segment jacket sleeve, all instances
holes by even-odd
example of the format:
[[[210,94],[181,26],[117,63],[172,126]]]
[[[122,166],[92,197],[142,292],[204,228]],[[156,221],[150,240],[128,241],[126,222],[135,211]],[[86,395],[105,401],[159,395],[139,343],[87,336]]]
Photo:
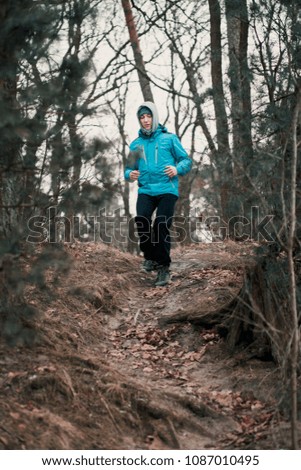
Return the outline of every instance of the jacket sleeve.
[[[130,178],[130,174],[133,170],[133,169],[126,167],[124,172],[124,176],[125,180],[129,182],[133,182]]]
[[[173,151],[174,156],[176,161],[176,167],[178,174],[178,175],[182,176],[189,172],[191,169],[192,165],[192,161],[185,149],[183,147],[179,139],[176,135],[173,135],[172,145]]]

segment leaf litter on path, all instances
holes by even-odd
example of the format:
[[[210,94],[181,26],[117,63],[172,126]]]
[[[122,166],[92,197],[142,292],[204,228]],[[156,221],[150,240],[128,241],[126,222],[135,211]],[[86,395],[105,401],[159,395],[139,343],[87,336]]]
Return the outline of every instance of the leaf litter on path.
[[[1,360],[0,376],[1,424],[3,431],[0,447],[11,449],[169,449],[180,448],[185,449],[270,448],[274,445],[273,433],[278,432],[278,412],[274,393],[278,372],[272,363],[263,363],[254,359],[246,362],[239,361],[227,351],[223,340],[214,329],[200,329],[186,321],[161,326],[160,319],[174,312],[185,312],[187,308],[213,307],[235,292],[242,280],[245,265],[252,256],[252,245],[229,242],[213,246],[199,244],[173,249],[172,281],[168,286],[159,288],[153,286],[154,274],[138,275],[140,258],[101,244],[76,244],[64,247],[72,260],[73,266],[68,276],[62,278],[51,304],[48,297],[29,291],[30,298],[44,314],[35,323],[40,335],[39,344],[31,348],[21,345],[14,350],[8,349],[4,342],[0,343]]]

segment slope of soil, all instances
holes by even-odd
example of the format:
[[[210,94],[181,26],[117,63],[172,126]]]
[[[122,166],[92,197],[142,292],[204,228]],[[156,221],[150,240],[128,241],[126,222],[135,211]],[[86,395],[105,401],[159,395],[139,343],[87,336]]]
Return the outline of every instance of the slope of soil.
[[[199,244],[173,249],[172,284],[157,289],[153,285],[155,273],[147,274],[140,270],[141,259],[103,244],[75,244],[64,247],[72,262],[70,271],[59,278],[53,267],[47,271],[46,282],[53,295],[31,288],[26,291],[27,300],[41,312],[34,324],[38,334],[33,344],[10,347],[1,339],[0,347],[0,449],[268,449],[289,448],[289,424],[279,406],[281,395],[279,371],[273,362],[259,360],[254,352],[239,347],[233,354],[227,350],[224,340],[213,330],[205,330],[186,322],[167,323],[163,320],[176,312],[188,310],[211,310],[228,301],[240,290],[245,265],[252,259],[252,245],[229,242],[209,245]],[[24,260],[24,270],[34,261],[34,254]]]

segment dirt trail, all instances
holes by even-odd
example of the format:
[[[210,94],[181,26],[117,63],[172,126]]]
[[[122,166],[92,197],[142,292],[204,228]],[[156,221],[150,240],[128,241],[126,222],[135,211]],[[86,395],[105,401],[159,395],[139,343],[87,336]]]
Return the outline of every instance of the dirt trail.
[[[78,244],[65,247],[72,260],[72,268],[68,276],[63,277],[52,299],[33,289],[28,293],[30,300],[44,314],[36,323],[41,338],[33,347],[21,346],[12,350],[0,342],[0,411],[1,425],[0,448],[61,449],[265,449],[288,448],[288,423],[278,414],[277,399],[278,370],[272,362],[263,362],[241,349],[231,354],[216,331],[203,329],[188,322],[164,323],[163,319],[173,313],[193,308],[214,309],[235,295],[241,285],[245,265],[250,262],[253,246],[228,242],[208,245],[198,244],[173,250],[172,281],[169,286],[157,288],[153,286],[155,273],[147,274],[140,270],[141,258],[124,253],[106,245]],[[49,285],[54,285],[55,274],[50,270],[47,277]]]
[[[267,447],[271,445],[271,423],[275,417],[273,410],[275,406],[275,378],[277,371],[274,364],[262,362],[256,358],[245,360],[246,356],[232,355],[226,348],[223,339],[213,330],[205,330],[188,323],[165,324],[161,320],[173,313],[207,305],[208,311],[217,307],[238,292],[242,282],[243,268],[250,259],[250,251],[253,247],[228,243],[229,244],[195,245],[173,251],[172,280],[170,285],[159,288],[154,286],[155,273],[144,273],[141,269],[137,274],[139,283],[122,307],[122,314],[109,319],[109,326],[113,330],[111,338],[115,348],[108,348],[107,353],[117,365],[121,361],[128,374],[151,387],[164,396],[167,393],[175,396],[198,416],[200,426],[196,430],[180,425],[172,432],[176,437],[177,447],[185,449],[198,448],[217,448],[231,446],[255,447],[260,442],[259,446],[265,446],[264,442],[269,435]],[[170,448],[170,443],[164,434],[158,445],[158,436],[150,436],[160,448]],[[198,403],[194,411],[193,399]]]

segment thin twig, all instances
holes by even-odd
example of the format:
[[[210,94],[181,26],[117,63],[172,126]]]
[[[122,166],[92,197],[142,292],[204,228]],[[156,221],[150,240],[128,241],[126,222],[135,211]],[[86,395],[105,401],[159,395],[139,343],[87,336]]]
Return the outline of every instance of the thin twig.
[[[137,323],[137,320],[140,313],[141,313],[141,309],[139,308],[136,313],[134,317],[134,325],[138,324]]]

